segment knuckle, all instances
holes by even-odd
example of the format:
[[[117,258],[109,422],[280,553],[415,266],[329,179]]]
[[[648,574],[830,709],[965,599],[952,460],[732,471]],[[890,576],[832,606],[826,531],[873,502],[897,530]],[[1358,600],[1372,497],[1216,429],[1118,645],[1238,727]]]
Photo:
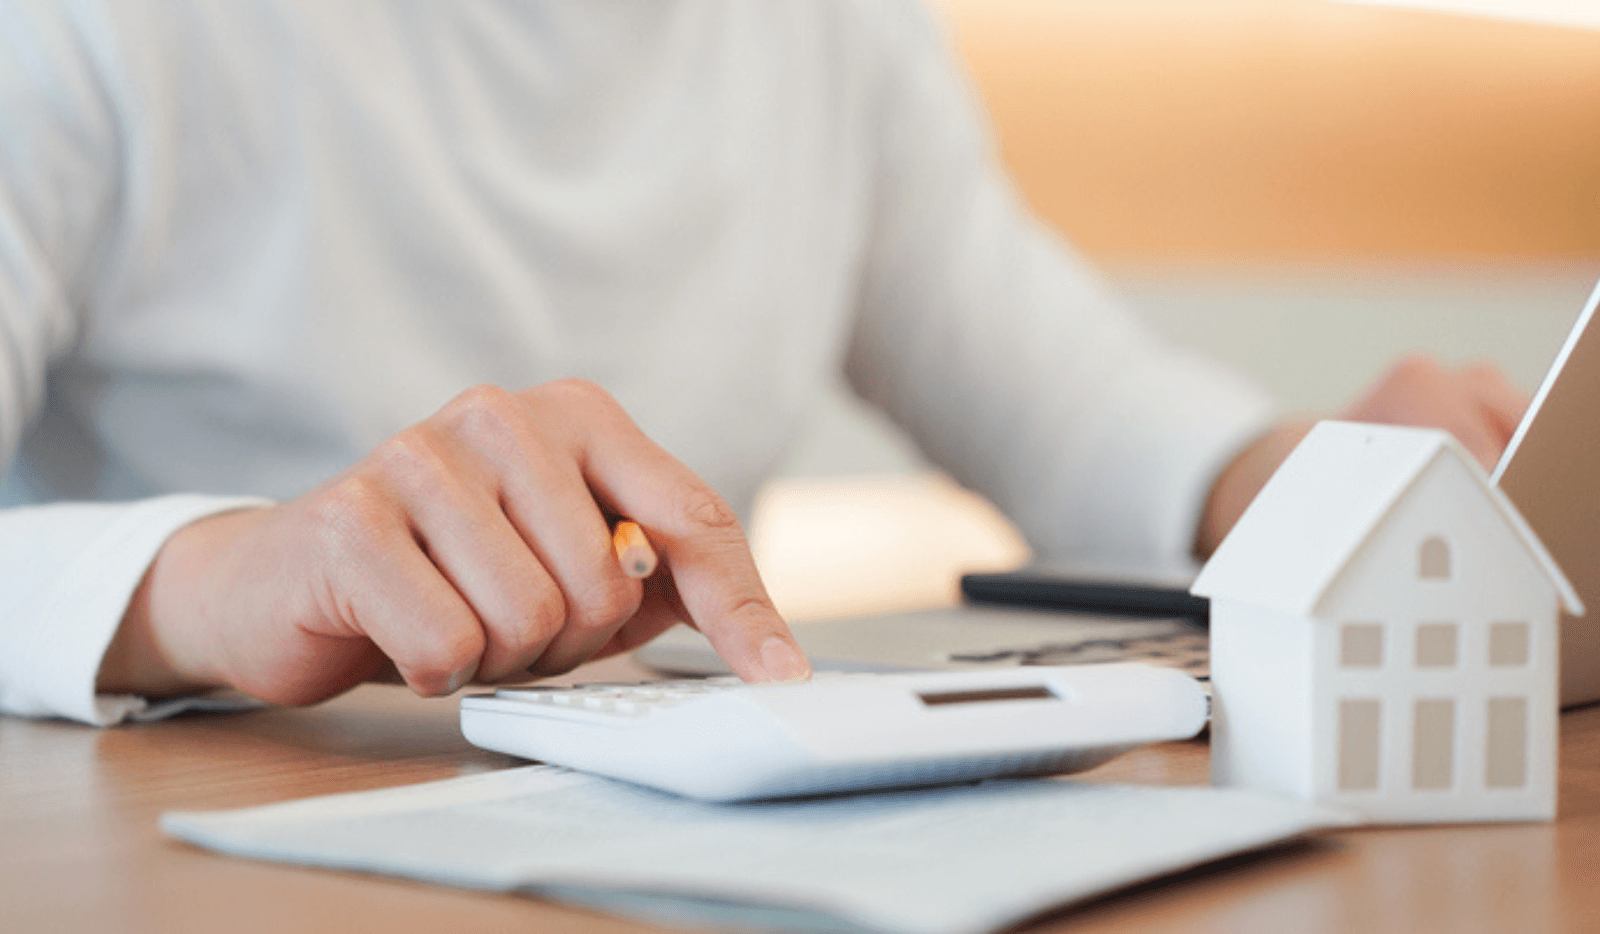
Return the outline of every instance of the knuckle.
[[[606,629],[614,628],[633,616],[637,611],[642,598],[642,589],[638,584],[618,578],[604,580],[587,589],[581,598],[573,601],[573,625],[587,630]]]
[[[383,474],[404,489],[434,489],[450,475],[450,466],[428,430],[419,425],[391,437],[380,444],[373,454],[374,463]]]
[[[380,531],[394,512],[393,500],[384,488],[363,476],[354,476],[342,480],[312,500],[308,508],[314,539],[335,567],[367,554],[379,545]]]
[[[780,621],[773,607],[764,597],[747,594],[736,600],[727,610],[727,617],[747,631],[774,634],[779,633],[779,627],[774,624]]]
[[[1410,383],[1421,383],[1433,381],[1442,374],[1442,368],[1436,359],[1429,355],[1420,353],[1411,353],[1400,359],[1393,368],[1392,373],[1397,380]]]
[[[567,614],[566,600],[555,587],[547,587],[537,594],[527,608],[523,637],[523,649],[547,643],[560,631],[565,622]]]
[[[586,379],[571,377],[553,381],[535,388],[532,393],[540,407],[560,418],[577,418],[592,425],[614,426],[626,421],[626,416],[619,402],[599,384]]]
[[[692,532],[723,537],[733,537],[742,535],[737,515],[728,503],[711,489],[697,486],[687,490],[681,498],[679,507],[683,519]]]
[[[466,389],[445,406],[444,413],[447,419],[456,430],[468,436],[496,435],[514,430],[521,420],[521,404],[513,393],[498,386],[483,384]]]
[[[540,393],[556,400],[562,400],[588,408],[599,407],[614,407],[618,405],[609,392],[593,381],[576,377],[569,377],[552,381],[539,387]]]
[[[1466,372],[1469,377],[1482,381],[1493,381],[1498,382],[1503,380],[1503,374],[1498,365],[1490,360],[1481,359],[1474,362],[1467,367]]]

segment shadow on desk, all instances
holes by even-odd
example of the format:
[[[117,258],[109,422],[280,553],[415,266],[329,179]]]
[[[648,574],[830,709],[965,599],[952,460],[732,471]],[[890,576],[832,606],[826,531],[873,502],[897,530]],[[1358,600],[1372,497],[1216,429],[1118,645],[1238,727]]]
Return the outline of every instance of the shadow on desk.
[[[104,779],[124,788],[179,780],[190,788],[196,809],[236,807],[283,799],[428,781],[518,764],[519,760],[471,746],[459,732],[457,698],[422,699],[401,687],[373,684],[321,705],[304,708],[279,708],[214,715],[197,715],[96,733],[94,758]]]

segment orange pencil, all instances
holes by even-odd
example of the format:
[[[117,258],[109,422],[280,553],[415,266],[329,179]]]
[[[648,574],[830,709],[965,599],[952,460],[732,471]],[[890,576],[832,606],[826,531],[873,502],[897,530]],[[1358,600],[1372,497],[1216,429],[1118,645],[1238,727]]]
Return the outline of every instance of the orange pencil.
[[[655,571],[658,561],[657,555],[640,526],[635,522],[628,520],[618,522],[613,532],[613,548],[622,570],[628,576],[641,579],[649,577]]]

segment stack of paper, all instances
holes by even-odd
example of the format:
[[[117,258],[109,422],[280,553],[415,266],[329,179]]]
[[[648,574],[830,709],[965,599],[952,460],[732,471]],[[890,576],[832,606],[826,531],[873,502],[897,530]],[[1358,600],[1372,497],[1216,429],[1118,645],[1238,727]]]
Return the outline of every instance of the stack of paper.
[[[166,814],[161,824],[167,832],[204,847],[253,858],[393,875],[482,890],[521,891],[655,920],[742,927],[952,934],[1000,929],[1050,908],[1183,868],[1345,822],[1340,815],[1296,802],[1236,790],[1134,787],[1051,780],[1026,780],[794,801],[714,805],[545,766],[532,766],[418,786],[321,798],[231,812]]]

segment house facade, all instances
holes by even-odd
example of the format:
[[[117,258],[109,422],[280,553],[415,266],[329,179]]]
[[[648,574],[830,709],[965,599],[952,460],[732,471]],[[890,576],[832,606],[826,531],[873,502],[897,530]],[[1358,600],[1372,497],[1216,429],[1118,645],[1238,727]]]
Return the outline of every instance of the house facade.
[[[1291,457],[1196,582],[1195,591],[1212,598],[1213,781],[1255,787],[1339,806],[1378,822],[1410,822],[1550,819],[1555,812],[1558,613],[1563,604],[1582,612],[1570,587],[1515,510],[1448,436],[1430,431],[1323,422]]]

